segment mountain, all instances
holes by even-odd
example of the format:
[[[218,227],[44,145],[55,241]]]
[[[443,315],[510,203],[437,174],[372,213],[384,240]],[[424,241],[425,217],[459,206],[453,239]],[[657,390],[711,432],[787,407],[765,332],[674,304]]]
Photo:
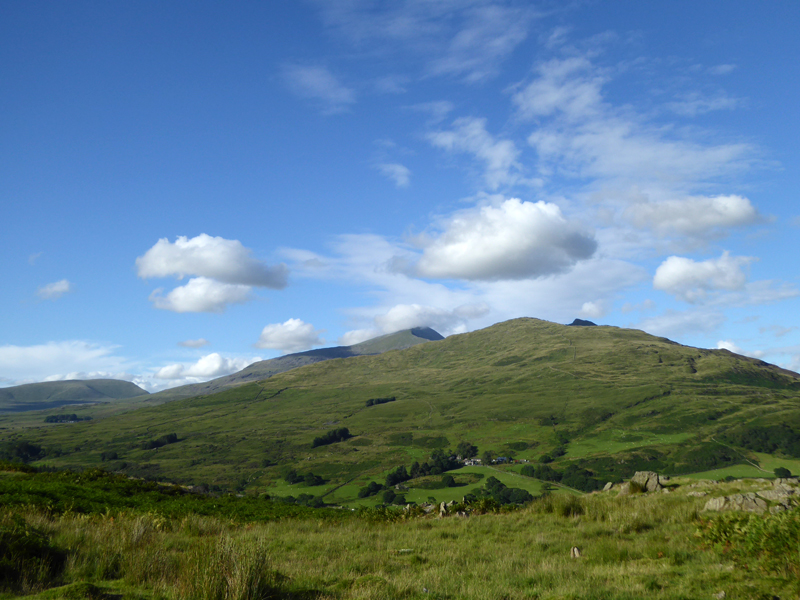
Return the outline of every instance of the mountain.
[[[254,363],[239,372],[203,383],[186,385],[162,391],[151,395],[148,400],[155,402],[212,394],[230,388],[266,379],[280,373],[314,363],[335,359],[378,354],[392,350],[401,350],[430,341],[444,340],[443,336],[429,327],[419,327],[388,334],[353,345],[316,349],[287,355]]]
[[[18,412],[56,408],[62,406],[131,398],[149,394],[145,390],[130,382],[111,379],[96,379],[92,380],[70,380],[27,384],[4,388],[0,388],[0,412]]]
[[[61,468],[100,465],[100,455],[116,457],[104,467],[136,476],[244,488],[282,495],[302,493],[323,494],[332,502],[350,502],[366,481],[382,481],[389,469],[424,461],[434,449],[453,449],[462,441],[499,456],[513,456],[594,483],[628,477],[636,470],[654,470],[667,474],[694,473],[761,461],[759,453],[770,453],[800,463],[800,374],[726,351],[693,348],[635,330],[605,326],[573,327],[525,318],[393,352],[317,362],[210,395],[184,399],[92,421],[9,432],[8,443],[31,442],[44,447],[39,463]],[[323,477],[326,487],[295,488],[282,481],[287,468]],[[353,437],[319,445],[315,440],[346,427]],[[155,445],[169,437],[174,443]]]
[[[590,321],[577,318],[572,321],[573,322],[568,325],[573,326],[597,326],[596,324]]]

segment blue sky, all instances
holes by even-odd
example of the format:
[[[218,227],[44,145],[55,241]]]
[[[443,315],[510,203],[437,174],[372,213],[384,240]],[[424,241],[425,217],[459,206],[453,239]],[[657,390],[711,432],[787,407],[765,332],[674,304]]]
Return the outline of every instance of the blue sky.
[[[702,348],[723,347],[800,371],[800,317],[798,291],[800,80],[797,2],[518,2],[407,0],[389,3],[323,0],[304,2],[5,2],[0,5],[0,269],[0,386],[67,378],[115,377],[131,380],[151,391],[228,374],[258,360],[322,345],[347,344],[408,327],[427,325],[448,336],[524,315],[568,324],[577,316],[602,324],[636,328]]]

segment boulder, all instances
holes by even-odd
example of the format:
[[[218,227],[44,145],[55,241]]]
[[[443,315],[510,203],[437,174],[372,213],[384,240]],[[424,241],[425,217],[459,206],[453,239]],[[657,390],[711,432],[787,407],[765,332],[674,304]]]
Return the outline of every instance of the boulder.
[[[704,510],[711,511],[742,510],[740,511],[762,513],[768,509],[767,501],[760,497],[753,492],[744,494],[734,494],[730,496],[719,497],[710,499],[705,505]]]
[[[604,487],[603,490],[604,492],[607,491],[611,490],[614,486],[614,483],[612,482],[607,482]]]
[[[624,482],[618,487],[619,491],[618,495],[626,495],[630,494],[630,482]]]
[[[692,497],[703,497],[705,496],[709,493],[705,491],[692,491],[687,493],[687,496]]]
[[[631,484],[638,486],[643,492],[653,492],[660,491],[662,487],[657,473],[648,471],[640,471],[635,473],[631,480]]]

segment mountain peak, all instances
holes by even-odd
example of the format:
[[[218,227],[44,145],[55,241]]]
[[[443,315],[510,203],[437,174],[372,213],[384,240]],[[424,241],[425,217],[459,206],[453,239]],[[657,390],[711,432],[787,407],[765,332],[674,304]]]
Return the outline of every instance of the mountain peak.
[[[597,326],[596,323],[586,320],[584,320],[576,318],[573,322],[568,325],[571,326]]]

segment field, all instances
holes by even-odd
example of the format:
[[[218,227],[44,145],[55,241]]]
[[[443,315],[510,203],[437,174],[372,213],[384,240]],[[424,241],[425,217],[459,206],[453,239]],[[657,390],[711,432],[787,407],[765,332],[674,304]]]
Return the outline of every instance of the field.
[[[26,529],[29,536],[37,535],[52,557],[60,557],[59,570],[31,573],[25,583],[1,597],[10,598],[27,591],[31,600],[63,598],[183,598],[232,599],[281,598],[332,600],[372,598],[399,599],[529,599],[633,599],[657,597],[667,599],[710,598],[725,591],[725,598],[791,598],[800,593],[800,557],[775,536],[758,536],[775,544],[755,547],[728,530],[729,517],[702,514],[703,499],[688,497],[681,486],[671,493],[617,497],[612,494],[546,496],[519,510],[462,517],[405,516],[403,511],[353,513],[345,511],[324,520],[311,513],[259,523],[234,521],[188,514],[168,518],[156,512],[129,511],[87,514],[42,512],[32,509],[6,510],[0,518],[0,534]],[[773,517],[736,517],[737,531],[751,527],[780,527],[792,536],[800,532],[800,513],[794,511]],[[717,485],[714,494],[728,493],[746,483]],[[571,547],[580,548],[581,557],[571,558]]]

